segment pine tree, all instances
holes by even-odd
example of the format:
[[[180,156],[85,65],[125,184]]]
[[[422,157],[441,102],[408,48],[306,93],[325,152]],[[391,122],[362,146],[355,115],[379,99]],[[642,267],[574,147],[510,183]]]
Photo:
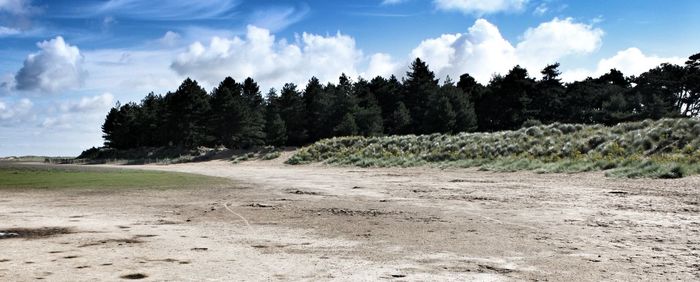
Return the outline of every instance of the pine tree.
[[[410,127],[411,122],[411,118],[410,113],[406,107],[403,102],[399,102],[397,106],[395,111],[392,113],[389,125],[389,134],[407,134],[411,132]]]
[[[353,87],[353,91],[357,105],[357,110],[354,115],[359,135],[368,136],[380,136],[383,132],[383,122],[381,109],[374,95],[371,91],[370,84],[365,80],[360,77]]]
[[[423,127],[423,132],[428,134],[435,133],[452,133],[456,122],[456,115],[448,98],[444,93],[439,92],[434,94],[430,97],[426,111]]]
[[[238,148],[242,147],[242,138],[243,128],[245,125],[248,112],[241,99],[242,86],[230,77],[226,77],[213,92],[211,98],[212,109],[209,121],[209,124],[215,138],[215,143],[222,144],[229,148]]]
[[[199,86],[197,82],[187,78],[174,93],[169,93],[165,98],[168,110],[168,131],[170,134],[170,140],[175,144],[190,148],[207,144],[213,140],[209,134],[208,130],[207,121],[210,111],[209,96],[204,89]]]
[[[685,69],[681,66],[669,64],[661,64],[663,65],[643,73],[634,79],[635,86],[633,90],[639,98],[638,107],[636,110],[639,114],[639,118],[647,118],[658,119],[664,117],[676,117],[681,115],[681,96],[684,90],[683,83],[683,77],[685,74]]]
[[[536,118],[538,112],[531,105],[534,92],[534,80],[528,76],[527,70],[519,66],[515,66],[506,76],[495,76],[479,99],[477,105],[476,112],[480,129],[492,131],[499,130],[506,130],[519,128],[525,121]]]
[[[266,122],[265,126],[266,140],[266,144],[281,147],[287,144],[287,131],[286,126],[279,113],[279,97],[277,97],[276,90],[273,88],[268,92],[266,101],[265,112],[265,118]]]
[[[547,66],[541,71],[542,79],[537,82],[535,94],[533,100],[532,107],[535,108],[537,113],[536,119],[544,123],[550,123],[564,119],[564,100],[565,88],[559,77],[561,73],[558,71],[559,63],[555,63]]]
[[[343,117],[343,118],[339,124],[334,128],[334,132],[336,136],[352,136],[357,134],[358,129],[354,118],[352,114],[348,113]]]
[[[296,85],[292,83],[286,83],[281,91],[279,101],[279,112],[281,117],[285,123],[287,131],[287,145],[300,146],[306,144],[308,137],[307,121],[304,102],[300,93],[297,89]]]
[[[339,79],[339,83],[337,86],[329,85],[326,90],[331,94],[331,98],[332,102],[328,114],[325,118],[329,121],[330,128],[333,136],[339,136],[338,126],[342,123],[350,124],[346,117],[348,115],[352,116],[352,122],[354,125],[356,131],[351,134],[357,134],[357,126],[354,115],[358,112],[357,102],[353,93],[353,85],[349,78],[344,74],[342,74]],[[348,131],[342,131],[345,135],[349,134]]]
[[[245,108],[245,114],[242,118],[241,131],[239,137],[241,148],[247,148],[261,146],[265,144],[265,133],[264,100],[260,92],[258,84],[253,79],[249,77],[244,82],[242,86],[242,93],[241,97]]]
[[[405,97],[404,104],[409,109],[412,120],[411,125],[421,131],[424,124],[423,121],[425,119],[426,107],[425,107],[429,98],[437,92],[438,88],[438,81],[433,72],[429,70],[428,65],[419,58],[417,58],[411,65],[409,70],[406,74],[406,79],[403,84],[404,96]]]
[[[399,103],[403,103],[402,86],[396,77],[393,74],[388,80],[380,76],[376,77],[370,81],[370,91],[374,96],[380,108],[382,115],[384,133],[389,134],[393,134],[392,124],[393,114],[397,109]]]
[[[155,95],[152,91],[141,101],[140,108],[139,122],[140,126],[139,143],[142,146],[156,147],[168,145],[167,134],[165,130],[166,119],[164,119],[166,107],[165,105],[164,98],[160,95]]]
[[[303,100],[306,108],[305,108],[307,115],[307,122],[309,133],[309,141],[314,142],[323,138],[327,138],[332,134],[325,124],[327,122],[324,118],[325,114],[330,108],[330,100],[327,93],[316,77],[312,77],[309,81],[303,93]]]
[[[455,132],[471,132],[477,129],[477,121],[473,103],[471,101],[467,93],[464,93],[462,89],[454,85],[449,76],[441,87],[440,90],[441,95],[447,98],[453,111],[454,111],[455,117],[454,125],[450,131]]]
[[[683,90],[679,95],[682,112],[682,116],[694,116],[696,117],[700,115],[700,53],[698,53],[689,57],[689,58],[685,63],[685,73],[682,79],[683,85]]]

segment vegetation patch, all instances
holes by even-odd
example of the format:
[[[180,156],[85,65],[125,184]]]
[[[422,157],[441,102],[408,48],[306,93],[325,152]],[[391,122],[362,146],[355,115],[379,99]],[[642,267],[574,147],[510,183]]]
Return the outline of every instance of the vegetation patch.
[[[19,189],[30,188],[50,189],[65,188],[160,188],[158,189],[224,184],[227,180],[218,178],[182,173],[177,173],[120,169],[106,169],[60,166],[47,166],[0,165],[0,189],[11,188]]]
[[[243,161],[254,160],[272,160],[277,158],[281,156],[281,153],[279,149],[273,146],[266,146],[260,149],[252,150],[247,150],[236,153],[235,152],[231,160],[234,163],[238,163]]]
[[[135,164],[172,164],[211,160],[222,157],[222,155],[230,154],[230,150],[220,146],[211,148],[202,146],[192,149],[188,149],[181,146],[166,146],[162,147],[143,147],[127,149],[119,149],[102,147],[100,148],[93,147],[84,151],[76,158],[47,158],[43,161],[49,163],[74,164],[95,164],[112,163]]]
[[[336,165],[348,165],[364,167],[405,167],[427,165],[443,167],[478,167],[485,170],[502,171],[531,170],[544,173],[553,172],[568,173],[605,170],[609,176],[626,177],[677,178],[700,173],[700,118],[680,118],[623,123],[613,126],[552,123],[548,125],[538,125],[517,130],[488,133],[474,133],[391,136],[387,137],[348,137],[325,139],[301,149],[286,162],[290,164],[301,164],[315,162],[323,162]]]
[[[74,233],[70,228],[60,227],[44,227],[42,228],[15,228],[0,230],[0,239],[18,238],[33,239],[45,238],[60,235]]]

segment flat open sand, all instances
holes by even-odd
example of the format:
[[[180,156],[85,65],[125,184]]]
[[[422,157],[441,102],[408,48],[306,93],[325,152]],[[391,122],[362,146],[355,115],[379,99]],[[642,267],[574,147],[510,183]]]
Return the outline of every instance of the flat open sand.
[[[0,192],[0,229],[17,228],[64,227],[72,231],[45,238],[0,239],[0,281],[28,281],[39,279],[54,281],[81,281],[135,279],[146,281],[334,280],[357,281],[377,280],[412,281],[501,281],[524,280],[576,281],[625,280],[700,280],[700,176],[675,180],[613,179],[604,177],[603,173],[555,174],[481,172],[473,169],[327,167],[319,165],[289,166],[275,160],[245,162],[240,164],[218,161],[162,166],[130,166],[126,168],[187,172],[230,178],[233,184],[214,187],[162,190],[17,190]]]

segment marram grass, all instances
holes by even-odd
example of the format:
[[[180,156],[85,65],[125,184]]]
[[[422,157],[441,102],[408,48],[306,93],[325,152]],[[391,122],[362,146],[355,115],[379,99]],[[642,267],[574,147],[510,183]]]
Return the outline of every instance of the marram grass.
[[[322,140],[300,150],[286,162],[292,164],[322,162],[330,164],[369,167],[406,167],[428,165],[443,167],[478,167],[485,170],[504,171],[530,170],[540,172],[561,172],[568,173],[605,170],[608,176],[629,177],[675,178],[700,173],[700,120],[696,118],[681,118],[624,123],[609,127],[600,125],[560,124],[541,125],[517,130],[488,133],[462,133],[454,135],[437,134],[417,136],[413,135],[380,137],[343,137]]]

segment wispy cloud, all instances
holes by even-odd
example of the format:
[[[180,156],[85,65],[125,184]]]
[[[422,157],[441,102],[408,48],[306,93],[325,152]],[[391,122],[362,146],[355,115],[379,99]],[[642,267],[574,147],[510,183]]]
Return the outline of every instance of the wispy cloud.
[[[409,1],[407,0],[383,0],[381,4],[384,5],[391,5],[403,3]]]
[[[542,3],[541,3],[534,9],[533,14],[538,16],[542,16],[546,14],[549,10],[548,4],[544,2]]]
[[[274,7],[261,9],[254,12],[249,16],[249,23],[253,25],[275,31],[281,30],[303,19],[308,13],[310,9],[309,9],[308,5],[302,5],[298,7]]]
[[[37,13],[40,9],[32,5],[31,0],[0,0],[0,37],[19,36],[32,28],[31,16]]]
[[[223,19],[230,18],[236,14],[234,10],[238,5],[238,0],[202,0],[194,1],[174,0],[162,1],[154,0],[150,1],[134,0],[109,0],[109,1],[97,4],[89,5],[60,16],[72,18],[79,18],[103,16],[112,16],[118,18],[123,18],[148,21],[175,21],[198,20]]]
[[[16,15],[21,15],[31,13],[35,8],[31,5],[31,1],[27,0],[0,0],[0,12],[5,12]]]
[[[2,26],[0,26],[0,37],[8,36],[12,35],[16,35],[22,32],[19,29]]]
[[[466,14],[474,14],[481,15],[501,12],[520,11],[525,7],[529,0],[433,0],[434,4],[439,10],[450,11],[459,11]]]
[[[398,18],[415,16],[417,14],[411,14],[395,13],[391,13],[371,12],[352,12],[347,14],[352,15],[358,16],[375,17],[379,17],[394,18]]]

